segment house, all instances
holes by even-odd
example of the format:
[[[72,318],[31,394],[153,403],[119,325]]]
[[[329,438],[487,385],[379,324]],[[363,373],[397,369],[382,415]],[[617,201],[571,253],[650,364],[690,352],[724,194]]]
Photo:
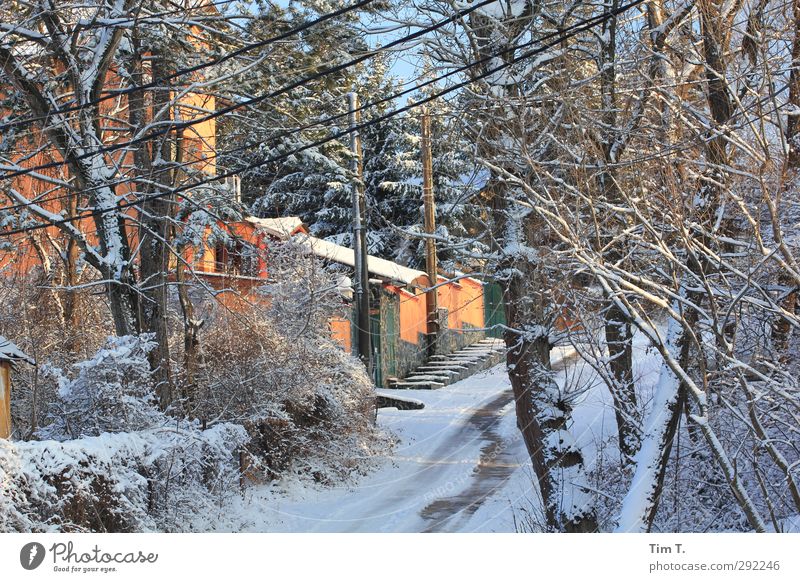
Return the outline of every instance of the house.
[[[367,261],[370,283],[370,321],[376,385],[388,386],[392,378],[403,378],[425,362],[432,353],[445,354],[483,339],[485,326],[483,292],[483,284],[474,278],[463,275],[451,278],[439,277],[434,288],[425,272],[404,267],[393,262],[370,255]],[[352,249],[304,234],[293,236],[293,241],[321,260],[354,268],[355,256]],[[432,301],[431,292],[436,293],[438,308],[439,331],[434,348],[429,350],[428,325],[428,301]],[[345,347],[352,345],[353,328],[350,321],[341,321],[334,327],[335,335]]]
[[[27,363],[31,365],[35,365],[34,360],[25,354],[15,345],[4,337],[0,335],[0,439],[9,439],[12,433],[11,412],[11,370],[13,365],[19,362]]]
[[[0,119],[10,120],[11,130],[4,133],[7,178],[2,183],[3,207],[20,209],[20,224],[3,215],[5,231],[17,226],[45,225],[62,216],[86,216],[73,223],[88,245],[104,255],[97,263],[109,263],[112,255],[104,252],[100,233],[112,238],[120,232],[124,254],[136,255],[138,242],[143,239],[142,215],[134,205],[118,225],[105,227],[112,223],[87,214],[94,191],[108,189],[119,202],[130,202],[143,194],[148,195],[154,181],[177,184],[216,175],[216,120],[205,117],[217,107],[214,93],[191,91],[192,82],[202,80],[200,72],[174,80],[170,91],[145,90],[129,91],[132,83],[156,82],[170,71],[156,54],[136,54],[135,64],[118,65],[127,53],[124,42],[93,43],[87,27],[76,25],[68,50],[50,50],[49,44],[33,38],[24,29],[9,32],[13,46],[0,89],[0,101],[7,102],[12,91],[26,102],[26,106],[13,113],[0,107]],[[0,243],[13,242],[14,253],[0,252],[0,272],[6,275],[26,274],[40,268],[48,280],[62,271],[71,271],[56,282],[66,286],[76,285],[78,256],[81,252],[73,236],[66,236],[62,229],[52,226],[25,234],[16,234]],[[85,94],[90,83],[93,106],[84,107],[93,117],[92,124],[77,123],[76,94]],[[38,71],[30,89],[22,89],[8,71],[29,70]],[[160,164],[170,159],[179,160],[181,169],[172,176],[156,173]],[[96,51],[94,67],[87,67],[73,53]],[[131,140],[141,139],[142,127],[159,139],[149,144],[131,144]],[[36,109],[26,99],[45,101],[48,115],[31,116]],[[204,33],[193,26],[187,40],[201,48]],[[196,11],[216,10],[207,0],[199,0],[186,8]],[[165,135],[163,127],[168,120],[190,124]],[[87,186],[96,182],[85,178],[102,171],[104,188]],[[102,155],[85,162],[95,145],[107,150]],[[74,79],[85,86],[72,86]]]
[[[431,353],[446,354],[485,338],[487,311],[484,295],[486,286],[475,278],[460,274],[447,278],[440,276],[434,287],[425,272],[408,268],[388,260],[369,255],[367,262],[370,284],[370,322],[376,385],[387,386],[393,378],[403,378],[425,362]],[[311,236],[298,217],[269,219],[250,218],[226,225],[230,236],[228,243],[206,244],[193,260],[195,273],[217,289],[228,306],[234,306],[237,300],[258,301],[254,289],[262,285],[268,277],[269,243],[279,241],[294,244],[309,254],[351,276],[355,263],[355,255],[353,249]],[[332,336],[348,351],[355,352],[354,316],[351,312],[349,317],[330,320]],[[439,332],[434,346],[429,346],[428,325],[428,302],[432,300],[431,293],[436,293],[438,308]],[[497,311],[497,305],[493,305],[489,315]]]

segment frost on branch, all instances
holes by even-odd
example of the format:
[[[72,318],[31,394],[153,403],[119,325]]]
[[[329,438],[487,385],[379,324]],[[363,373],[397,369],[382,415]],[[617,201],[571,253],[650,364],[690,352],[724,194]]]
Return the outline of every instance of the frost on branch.
[[[0,480],[3,484],[3,493],[0,497],[0,531],[105,531],[114,532],[147,531],[179,531],[192,513],[209,510],[225,496],[236,492],[239,474],[234,451],[248,440],[242,427],[230,424],[221,424],[202,432],[192,425],[153,429],[131,433],[107,434],[62,442],[50,441],[15,442],[0,440]]]
[[[99,350],[92,359],[76,364],[74,377],[65,376],[58,370],[50,369],[57,376],[58,388],[56,400],[51,407],[49,414],[51,422],[40,431],[41,437],[60,441],[90,436],[98,436],[107,432],[123,432],[141,430],[162,425],[168,422],[168,418],[159,411],[155,397],[153,377],[146,355],[156,346],[149,335],[138,336],[110,337],[106,346]]]

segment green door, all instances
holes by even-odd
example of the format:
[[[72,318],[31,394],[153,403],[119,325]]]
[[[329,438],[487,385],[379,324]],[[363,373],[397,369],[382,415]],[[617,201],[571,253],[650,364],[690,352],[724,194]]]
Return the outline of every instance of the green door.
[[[485,327],[490,328],[496,325],[506,325],[502,287],[497,283],[485,283],[484,289]],[[503,330],[501,326],[497,328],[491,329],[485,333],[488,337],[503,338]]]

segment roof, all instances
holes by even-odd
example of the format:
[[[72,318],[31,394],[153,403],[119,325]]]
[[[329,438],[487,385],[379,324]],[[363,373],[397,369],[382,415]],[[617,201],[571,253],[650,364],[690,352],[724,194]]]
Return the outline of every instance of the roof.
[[[14,344],[1,335],[0,338],[0,362],[4,361],[9,362],[22,361],[35,366],[35,361],[24,353]]]
[[[268,218],[247,217],[245,221],[253,225],[257,228],[265,231],[269,234],[281,240],[287,240],[293,235],[304,228],[301,218],[296,217]]]
[[[315,256],[352,267],[355,267],[355,253],[352,249],[302,233],[292,236],[292,241],[311,250]],[[427,284],[427,277],[425,272],[408,268],[393,262],[370,255],[368,255],[368,269],[370,274],[382,279],[401,283],[408,285],[415,283],[421,278],[426,278],[423,284]]]

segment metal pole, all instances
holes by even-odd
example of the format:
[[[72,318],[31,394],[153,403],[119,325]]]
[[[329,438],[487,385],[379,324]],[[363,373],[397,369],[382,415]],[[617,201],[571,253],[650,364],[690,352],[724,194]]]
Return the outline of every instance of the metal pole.
[[[422,106],[421,133],[422,162],[423,176],[424,230],[428,236],[425,240],[426,254],[426,270],[431,288],[426,294],[428,346],[429,354],[434,354],[439,331],[438,306],[437,290],[435,287],[438,281],[438,269],[435,239],[433,237],[436,229],[435,218],[435,204],[433,186],[432,153],[430,118],[428,107]]]
[[[353,221],[353,246],[355,257],[354,293],[356,297],[356,318],[357,332],[356,336],[359,356],[371,377],[373,372],[370,327],[369,277],[367,259],[366,229],[363,220],[366,209],[366,204],[363,183],[363,167],[360,135],[356,127],[359,123],[358,106],[358,95],[355,91],[347,94],[348,99],[350,135],[350,148],[353,155],[351,165],[351,169],[357,177],[352,189]]]

